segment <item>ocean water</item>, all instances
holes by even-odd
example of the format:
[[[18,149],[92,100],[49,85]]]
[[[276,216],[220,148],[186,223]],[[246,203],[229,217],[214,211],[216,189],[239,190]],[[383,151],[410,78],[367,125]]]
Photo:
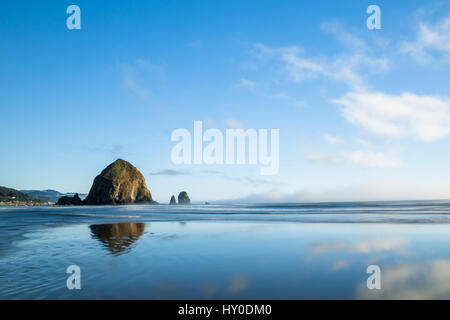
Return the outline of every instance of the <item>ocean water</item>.
[[[450,201],[407,201],[398,202],[325,203],[238,205],[202,205],[182,206],[152,205],[84,207],[0,207],[0,299],[450,299]],[[73,264],[80,267],[81,289],[68,290],[66,269]],[[369,289],[367,267],[379,266],[381,289]]]

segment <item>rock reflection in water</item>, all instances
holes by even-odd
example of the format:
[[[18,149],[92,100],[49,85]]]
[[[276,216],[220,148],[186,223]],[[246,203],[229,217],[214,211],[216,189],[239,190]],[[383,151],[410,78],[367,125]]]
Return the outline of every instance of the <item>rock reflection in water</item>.
[[[145,223],[118,223],[114,224],[98,224],[90,225],[91,234],[93,238],[97,239],[103,243],[104,247],[108,249],[112,254],[116,255],[126,253],[130,251],[133,245],[139,238],[144,232],[145,228]]]

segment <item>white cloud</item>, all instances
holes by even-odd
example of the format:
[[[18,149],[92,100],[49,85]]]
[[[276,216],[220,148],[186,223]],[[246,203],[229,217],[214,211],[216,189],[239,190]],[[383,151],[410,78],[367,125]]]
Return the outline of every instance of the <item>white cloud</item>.
[[[187,175],[190,173],[188,172],[178,170],[168,169],[164,169],[156,172],[150,173],[153,176],[158,176],[156,175],[163,176],[172,176]]]
[[[153,92],[149,88],[155,89],[156,84],[155,80],[161,81],[164,77],[164,67],[156,65],[147,60],[139,58],[132,63],[124,64],[123,69],[122,84],[124,88],[142,100],[148,100],[153,97]]]
[[[363,76],[369,73],[376,73],[387,70],[390,64],[388,58],[371,56],[368,46],[364,42],[348,32],[337,23],[327,23],[322,25],[322,29],[335,35],[339,42],[343,44],[346,50],[341,54],[332,58],[318,57],[309,57],[305,55],[303,48],[298,46],[280,47],[272,47],[259,43],[254,45],[255,55],[262,61],[266,62],[272,59],[283,65],[285,71],[296,83],[312,77],[322,76],[335,81],[343,82],[354,88],[360,88],[365,86]]]
[[[344,143],[344,140],[342,138],[335,136],[327,134],[326,135],[325,133],[324,138],[327,142],[328,143],[332,145],[339,145]]]
[[[212,117],[206,116],[204,118],[203,116],[202,122],[203,120],[203,125],[206,127],[212,126],[215,124],[215,120]]]
[[[322,32],[323,31],[334,35],[339,42],[347,47],[362,51],[368,49],[368,47],[365,42],[358,38],[353,34],[347,31],[341,24],[336,21],[327,21],[321,25]]]
[[[374,145],[370,142],[364,139],[358,138],[356,140],[356,144],[357,144],[366,148],[372,148]]]
[[[266,97],[283,100],[288,102],[292,105],[296,107],[303,107],[306,105],[306,101],[302,99],[300,99],[292,95],[285,92],[276,92],[278,93],[271,94]]]
[[[343,82],[352,87],[358,88],[363,86],[363,78],[360,74],[361,68],[369,68],[373,70],[386,69],[387,63],[384,59],[377,59],[371,58],[363,54],[355,52],[349,55],[338,57],[333,60],[327,60],[315,58],[305,58],[300,55],[300,49],[296,47],[283,49],[281,58],[286,64],[286,69],[295,82],[300,82],[306,78],[318,76],[324,76],[332,80]]]
[[[401,163],[401,161],[393,156],[379,152],[354,151],[350,152],[344,153],[345,157],[349,163],[359,166],[364,167],[376,167],[380,168],[393,167],[398,167]]]
[[[225,124],[230,128],[237,129],[242,129],[244,126],[239,120],[231,118],[224,120]]]
[[[313,154],[305,156],[305,160],[306,160],[313,163],[325,165],[330,165],[342,163],[344,159],[341,155],[331,154]]]
[[[359,150],[348,152],[343,152],[339,154],[329,154],[307,155],[306,160],[314,163],[326,165],[342,164],[346,164],[355,165],[360,167],[371,168],[389,168],[396,167],[400,166],[401,162],[399,159],[392,155],[387,154],[380,152],[365,151]]]
[[[380,92],[371,93],[364,91],[356,91],[348,93],[342,97],[333,101],[336,104],[343,106],[342,112],[347,121],[362,128],[369,133],[379,136],[392,139],[407,138],[412,138],[423,141],[431,141],[444,138],[450,134],[450,99],[445,97],[429,96],[430,95],[420,96],[407,92],[400,95],[390,95]]]
[[[243,78],[242,78],[239,83],[238,86],[241,87],[255,87],[257,85],[256,82]]]
[[[450,57],[450,17],[447,17],[434,24],[430,24],[426,22],[420,22],[419,24],[417,38],[414,42],[407,42],[402,45],[402,51],[423,62],[432,59],[434,54],[442,54],[446,60]]]
[[[151,92],[141,84],[141,82],[139,78],[139,73],[135,66],[125,65],[124,68],[123,79],[122,79],[124,87],[132,93],[141,99],[145,100],[147,99],[151,96]]]

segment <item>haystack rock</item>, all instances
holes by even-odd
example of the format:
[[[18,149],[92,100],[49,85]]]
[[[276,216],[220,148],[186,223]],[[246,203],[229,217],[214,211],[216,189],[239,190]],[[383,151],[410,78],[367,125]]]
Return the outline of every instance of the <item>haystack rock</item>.
[[[88,195],[83,203],[89,205],[120,205],[138,203],[157,203],[152,200],[152,196],[146,185],[145,178],[135,167],[125,160],[118,159],[103,170],[95,179]]]
[[[177,203],[175,198],[173,194],[170,200],[170,205],[176,205]]]
[[[182,191],[178,196],[178,204],[183,205],[190,204],[190,199],[187,193],[188,192]]]

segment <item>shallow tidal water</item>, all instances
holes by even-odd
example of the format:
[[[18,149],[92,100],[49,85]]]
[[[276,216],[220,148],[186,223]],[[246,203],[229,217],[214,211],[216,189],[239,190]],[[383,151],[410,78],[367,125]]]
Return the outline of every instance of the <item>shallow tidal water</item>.
[[[450,201],[417,201],[410,202],[325,203],[309,204],[233,205],[198,205],[188,206],[148,205],[113,207],[56,207],[0,208],[0,299],[450,299]],[[72,265],[80,266],[81,273],[81,290],[68,290],[66,283],[68,276],[65,269]],[[378,265],[381,271],[381,289],[368,290],[366,282],[370,275],[366,272],[368,265]]]

